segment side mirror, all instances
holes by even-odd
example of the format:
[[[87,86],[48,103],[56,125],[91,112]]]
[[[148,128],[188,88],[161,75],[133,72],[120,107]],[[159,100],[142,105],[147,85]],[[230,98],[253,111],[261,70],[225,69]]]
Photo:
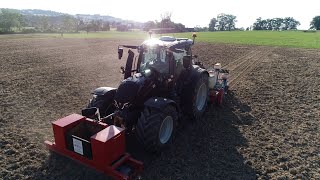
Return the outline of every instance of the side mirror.
[[[184,56],[183,59],[183,66],[185,69],[189,69],[192,65],[192,57],[190,56]]]
[[[195,41],[195,39],[197,36],[197,34],[195,33],[192,34],[193,40],[193,45]]]
[[[118,59],[120,60],[122,58],[123,54],[123,48],[118,47]]]

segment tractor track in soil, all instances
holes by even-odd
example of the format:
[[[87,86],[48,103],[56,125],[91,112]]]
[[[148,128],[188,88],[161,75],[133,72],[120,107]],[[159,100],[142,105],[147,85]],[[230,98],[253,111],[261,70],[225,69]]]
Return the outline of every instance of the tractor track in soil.
[[[134,137],[130,136],[128,146],[130,154],[145,162],[144,179],[286,179],[316,179],[320,177],[320,148],[318,139],[320,139],[320,108],[319,104],[320,100],[320,55],[318,50],[293,49],[273,47],[196,43],[193,51],[205,65],[211,67],[217,62],[221,62],[224,68],[230,69],[231,78],[230,86],[231,92],[227,95],[223,107],[208,107],[208,111],[202,121],[185,123],[178,130],[175,143],[162,153],[157,155],[146,154],[137,146]],[[90,97],[90,92],[98,86],[116,86],[121,79],[118,68],[124,64],[124,60],[118,62],[116,48],[120,44],[140,44],[141,41],[134,40],[130,41],[105,39],[73,39],[54,38],[50,39],[1,39],[0,50],[0,104],[0,179],[107,179],[104,175],[67,159],[48,152],[42,141],[53,139],[50,122],[74,112],[79,113]]]
[[[236,86],[240,81],[241,83],[241,78],[243,78],[255,68],[259,65],[260,62],[264,60],[272,51],[272,48],[267,49],[269,50],[262,49],[256,50],[257,51],[249,54],[251,55],[241,58],[230,65],[229,64],[223,68],[229,69],[229,70],[235,75],[230,77],[229,84],[231,86]]]

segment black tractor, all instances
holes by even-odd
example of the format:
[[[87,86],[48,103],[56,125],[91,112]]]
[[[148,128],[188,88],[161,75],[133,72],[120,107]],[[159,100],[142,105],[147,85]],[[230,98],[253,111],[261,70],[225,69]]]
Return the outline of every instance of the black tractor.
[[[187,119],[198,120],[203,116],[207,106],[209,91],[208,83],[209,73],[197,59],[197,56],[192,54],[191,46],[192,47],[196,36],[194,33],[193,40],[186,38],[177,38],[166,36],[147,40],[139,46],[119,45],[118,50],[119,59],[122,59],[124,48],[128,49],[128,56],[125,68],[121,67],[124,77],[118,88],[106,87],[101,87],[94,90],[93,97],[90,101],[87,108],[82,110],[82,114],[87,117],[125,128],[127,132],[134,132],[139,140],[146,150],[153,152],[158,152],[172,142],[177,125]],[[137,55],[133,52],[136,51]]]

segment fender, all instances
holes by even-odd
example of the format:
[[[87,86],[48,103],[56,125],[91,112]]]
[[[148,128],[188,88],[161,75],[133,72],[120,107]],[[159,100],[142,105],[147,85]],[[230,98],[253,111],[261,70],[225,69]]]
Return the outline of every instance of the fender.
[[[200,77],[203,74],[207,74],[205,75],[209,76],[209,74],[206,69],[204,69],[200,67],[197,65],[193,65],[191,71],[190,70],[190,74],[186,79],[185,84],[188,85],[197,83],[197,81]]]
[[[98,96],[95,98],[100,99],[108,100],[113,100],[114,97],[117,91],[117,89],[112,87],[100,87],[96,89],[95,89],[92,94]]]
[[[191,74],[192,74],[192,77],[197,78],[198,78],[203,74],[207,74],[209,77],[209,74],[206,69],[204,69],[200,67],[197,65],[193,65],[193,70]]]
[[[90,100],[88,105],[87,108],[82,110],[82,115],[87,116],[85,117],[92,116],[93,116],[92,113],[96,114],[92,108],[99,108],[99,113],[104,116],[106,115],[105,112],[107,107],[112,103],[117,90],[116,88],[108,87],[100,87],[96,89],[92,92],[93,96]],[[104,111],[100,111],[101,109]]]
[[[107,94],[108,93],[112,93],[112,91],[116,91],[116,88],[110,87],[98,87],[100,88],[96,88],[93,92],[92,94],[99,96],[103,96]]]
[[[177,110],[178,111],[179,111],[178,107],[175,101],[172,100],[167,98],[159,97],[152,97],[148,99],[144,104],[145,106],[155,108],[161,110],[164,108],[165,108],[165,106],[169,105],[173,105]]]

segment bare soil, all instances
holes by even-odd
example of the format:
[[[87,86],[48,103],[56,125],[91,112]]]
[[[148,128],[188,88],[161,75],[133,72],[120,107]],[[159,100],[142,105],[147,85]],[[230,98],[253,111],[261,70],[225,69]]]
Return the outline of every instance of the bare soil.
[[[159,155],[152,155],[144,152],[138,147],[133,138],[129,137],[128,149],[134,156],[145,162],[144,179],[305,179],[320,179],[320,51],[316,50],[255,46],[197,43],[194,48],[194,53],[209,67],[219,61],[231,71],[231,92],[226,96],[223,107],[209,107],[208,112],[200,122],[188,122],[180,128],[174,144]],[[0,179],[106,179],[104,175],[61,156],[49,153],[43,144],[44,140],[53,140],[51,121],[81,110],[87,104],[91,91],[100,86],[117,86],[123,76],[119,72],[119,67],[124,64],[124,60],[117,60],[117,44],[138,44],[142,41],[132,41],[101,39],[58,39],[1,39],[0,48],[0,166]]]

